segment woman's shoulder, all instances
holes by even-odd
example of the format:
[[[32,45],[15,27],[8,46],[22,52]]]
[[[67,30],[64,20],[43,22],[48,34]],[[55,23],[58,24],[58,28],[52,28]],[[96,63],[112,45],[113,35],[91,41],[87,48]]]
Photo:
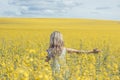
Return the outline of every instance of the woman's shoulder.
[[[63,47],[63,50],[66,50],[66,47]]]
[[[63,47],[63,52],[67,53],[66,52],[67,48],[65,47]]]
[[[64,47],[65,52],[66,51],[70,50],[70,48]]]

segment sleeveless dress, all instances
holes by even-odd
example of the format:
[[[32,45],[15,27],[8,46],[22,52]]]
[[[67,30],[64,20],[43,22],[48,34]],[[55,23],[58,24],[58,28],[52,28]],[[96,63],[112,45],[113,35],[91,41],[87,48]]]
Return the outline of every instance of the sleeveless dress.
[[[60,56],[57,56],[53,58],[50,60],[50,64],[52,71],[52,75],[54,80],[70,80],[68,79],[69,77],[69,71],[68,67],[66,63],[66,48],[63,48],[62,52]],[[51,54],[50,50],[48,50],[48,56],[52,56],[52,52]]]

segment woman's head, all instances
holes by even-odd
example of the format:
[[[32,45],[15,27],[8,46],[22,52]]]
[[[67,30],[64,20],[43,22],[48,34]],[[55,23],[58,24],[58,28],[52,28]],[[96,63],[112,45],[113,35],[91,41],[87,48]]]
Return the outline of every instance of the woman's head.
[[[56,54],[60,55],[64,46],[64,43],[62,34],[58,31],[54,31],[50,36],[50,44],[49,49],[52,49],[52,51],[56,56]]]
[[[50,46],[51,48],[58,47],[63,47],[64,45],[63,38],[62,34],[58,31],[55,31],[51,34],[50,39]]]

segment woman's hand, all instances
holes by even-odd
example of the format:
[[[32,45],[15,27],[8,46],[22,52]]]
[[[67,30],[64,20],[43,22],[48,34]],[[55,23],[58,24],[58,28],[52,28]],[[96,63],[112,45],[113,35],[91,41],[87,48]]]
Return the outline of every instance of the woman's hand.
[[[92,50],[92,53],[98,53],[102,51],[100,50],[99,50],[96,48]]]

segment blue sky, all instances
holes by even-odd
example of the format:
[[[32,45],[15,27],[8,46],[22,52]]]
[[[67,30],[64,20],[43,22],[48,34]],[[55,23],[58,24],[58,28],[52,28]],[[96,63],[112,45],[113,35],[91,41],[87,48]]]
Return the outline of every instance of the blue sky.
[[[120,20],[120,0],[0,0],[0,17],[26,17],[49,18],[82,18],[97,19],[114,20]]]

